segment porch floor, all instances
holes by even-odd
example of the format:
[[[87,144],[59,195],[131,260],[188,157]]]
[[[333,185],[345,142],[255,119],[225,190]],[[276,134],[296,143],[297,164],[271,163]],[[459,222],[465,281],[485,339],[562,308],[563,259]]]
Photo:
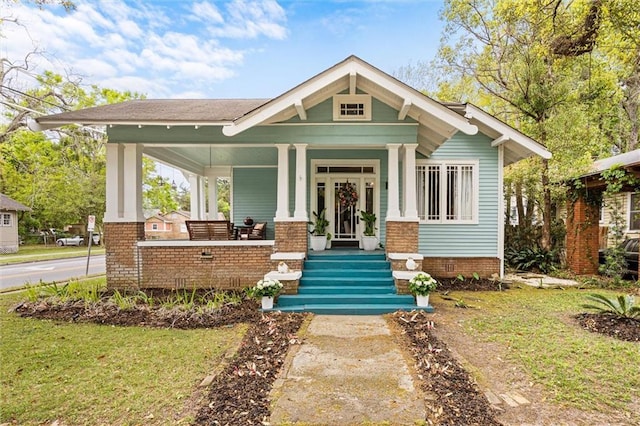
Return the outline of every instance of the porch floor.
[[[318,314],[345,315],[366,315],[381,314],[404,310],[421,309],[432,313],[433,307],[417,308],[413,296],[397,294],[389,262],[382,251],[367,252],[356,248],[331,248],[333,249],[317,252],[310,252],[304,264],[297,295],[282,295],[278,297],[274,310],[290,312],[312,312]]]

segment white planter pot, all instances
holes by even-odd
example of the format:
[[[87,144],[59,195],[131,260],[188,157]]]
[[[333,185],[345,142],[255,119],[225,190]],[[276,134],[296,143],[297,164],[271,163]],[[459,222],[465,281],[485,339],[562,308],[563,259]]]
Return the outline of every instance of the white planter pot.
[[[418,307],[428,307],[429,305],[429,296],[428,294],[426,295],[416,295],[416,303]]]
[[[362,246],[365,251],[371,251],[375,250],[378,244],[378,240],[377,237],[373,236],[364,236],[363,234],[362,239]]]
[[[261,300],[262,309],[273,309],[274,297],[263,296]]]
[[[327,245],[327,238],[325,235],[317,236],[313,236],[313,234],[310,238],[310,245],[312,250],[315,251],[324,251]]]

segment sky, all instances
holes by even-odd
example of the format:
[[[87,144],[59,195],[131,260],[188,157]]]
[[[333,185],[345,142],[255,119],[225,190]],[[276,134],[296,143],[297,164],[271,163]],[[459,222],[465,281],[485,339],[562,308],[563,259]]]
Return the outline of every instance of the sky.
[[[46,6],[39,8],[28,1],[0,0],[1,18],[7,18],[0,27],[0,55],[13,63],[21,63],[30,51],[42,52],[30,57],[30,71],[36,74],[48,70],[82,77],[82,84],[96,84],[101,87],[144,94],[149,98],[271,98],[283,93],[353,54],[391,75],[404,66],[428,62],[435,57],[443,25],[439,18],[443,0],[280,0],[203,0],[199,1],[179,0],[107,0],[93,1],[75,0],[76,11],[66,12],[61,6]],[[21,84],[29,84],[23,74]]]

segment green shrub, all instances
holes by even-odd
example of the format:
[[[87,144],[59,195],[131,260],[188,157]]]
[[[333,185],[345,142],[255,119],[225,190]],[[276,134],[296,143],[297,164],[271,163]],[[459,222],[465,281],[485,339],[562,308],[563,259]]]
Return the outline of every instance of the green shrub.
[[[640,318],[640,306],[635,306],[635,301],[633,295],[619,295],[616,297],[609,297],[599,294],[592,294],[585,297],[590,301],[595,303],[593,304],[583,304],[582,307],[587,309],[591,309],[601,313],[606,313],[615,315],[621,318]]]
[[[516,269],[526,271],[536,270],[541,272],[547,274],[556,270],[558,266],[557,254],[554,250],[548,251],[536,246],[519,249],[518,250],[510,249],[505,252],[505,259],[510,266]]]

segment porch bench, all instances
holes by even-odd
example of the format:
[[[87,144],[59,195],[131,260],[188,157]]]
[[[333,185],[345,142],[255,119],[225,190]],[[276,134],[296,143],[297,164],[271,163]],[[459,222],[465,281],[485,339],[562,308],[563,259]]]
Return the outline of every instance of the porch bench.
[[[231,240],[235,239],[234,224],[227,220],[187,220],[185,222],[189,235],[189,240]]]

